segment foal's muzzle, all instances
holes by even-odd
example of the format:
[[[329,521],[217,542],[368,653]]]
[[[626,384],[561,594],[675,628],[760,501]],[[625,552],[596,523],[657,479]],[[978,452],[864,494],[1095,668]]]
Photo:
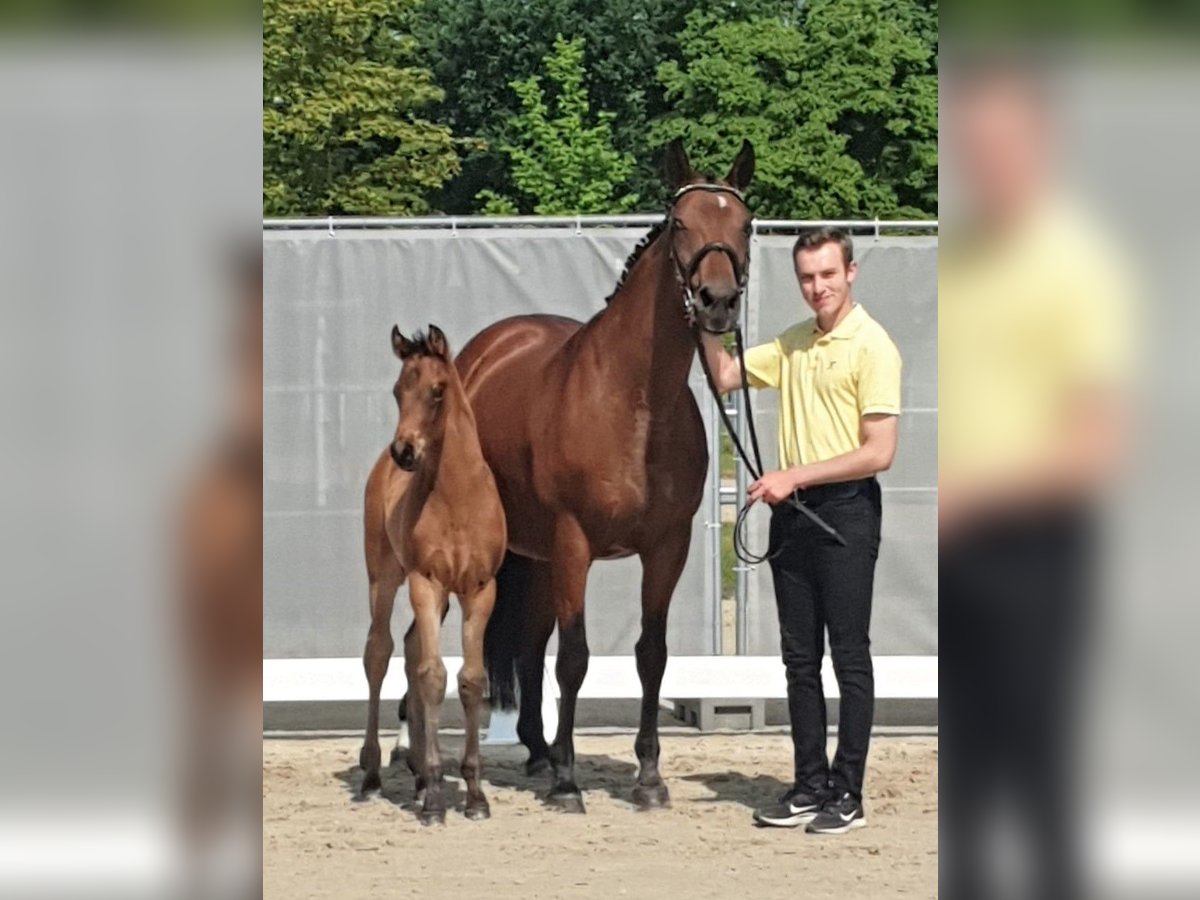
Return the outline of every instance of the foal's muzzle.
[[[390,451],[392,459],[399,468],[405,471],[410,472],[414,470],[416,461],[415,452],[414,448],[411,442],[406,442],[401,446],[398,447],[398,442],[393,442],[390,446]]]

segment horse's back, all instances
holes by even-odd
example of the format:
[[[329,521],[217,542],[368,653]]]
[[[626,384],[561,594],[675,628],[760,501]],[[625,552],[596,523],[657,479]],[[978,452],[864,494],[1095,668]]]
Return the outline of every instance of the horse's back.
[[[456,367],[474,408],[476,393],[496,369],[527,370],[533,375],[537,365],[553,356],[582,325],[579,321],[565,317],[552,315],[526,315],[504,319],[489,326],[472,338],[462,349],[455,359]]]

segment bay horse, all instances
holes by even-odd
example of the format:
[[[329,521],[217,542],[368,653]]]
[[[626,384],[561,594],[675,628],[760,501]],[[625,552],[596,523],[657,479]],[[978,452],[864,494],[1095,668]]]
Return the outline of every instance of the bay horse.
[[[667,658],[666,629],[669,602],[688,557],[693,517],[701,502],[708,461],[705,428],[688,380],[697,344],[696,327],[720,334],[735,327],[749,263],[751,214],[742,196],[754,172],[754,150],[746,141],[723,181],[702,178],[691,168],[680,140],[666,154],[668,185],[676,190],[667,216],[638,244],[605,308],[586,323],[550,315],[521,316],[500,321],[473,337],[455,360],[474,413],[483,453],[494,474],[509,525],[507,558],[500,575],[496,609],[485,640],[493,703],[513,696],[514,677],[520,687],[519,739],[529,750],[528,773],[554,770],[548,803],[567,812],[586,811],[575,779],[573,735],[577,697],[589,663],[584,612],[586,578],[593,561],[638,555],[642,563],[642,632],[634,650],[643,693],[636,751],[640,766],[632,798],[640,809],[667,806],[670,794],[659,773],[659,692]],[[559,724],[553,746],[546,746],[541,716],[542,678],[546,645],[556,623],[560,634],[556,673],[560,688]]]
[[[464,659],[457,683],[466,719],[466,743],[461,769],[467,788],[465,815],[472,820],[489,817],[489,805],[480,785],[479,731],[486,686],[484,634],[496,597],[496,575],[505,554],[506,523],[495,480],[483,456],[472,411],[441,329],[431,325],[427,334],[408,339],[395,327],[392,333],[392,348],[403,364],[393,392],[400,411],[393,441],[377,460],[368,479],[365,498],[364,537],[370,592],[371,623],[363,659],[369,687],[368,725],[359,763],[364,770],[362,794],[381,788],[378,728],[380,691],[394,647],[390,627],[394,598],[407,576],[415,619],[404,639],[405,670],[411,696],[408,702],[411,737],[409,765],[416,777],[423,824],[445,821],[438,733],[439,711],[445,695],[446,671],[440,652],[440,632],[451,592],[458,595],[463,611],[462,639]]]

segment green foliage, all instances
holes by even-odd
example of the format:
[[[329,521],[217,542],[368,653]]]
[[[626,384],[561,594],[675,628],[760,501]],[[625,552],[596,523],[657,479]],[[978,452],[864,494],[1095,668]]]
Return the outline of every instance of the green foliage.
[[[583,84],[584,40],[567,41],[559,35],[552,53],[545,57],[546,79],[552,84],[552,98],[548,98],[539,75],[510,83],[523,108],[510,124],[513,140],[502,147],[511,162],[512,179],[524,202],[517,202],[488,189],[480,193],[487,213],[508,212],[517,207],[540,215],[562,215],[629,211],[637,205],[637,195],[617,193],[633,170],[633,158],[614,149],[611,125],[615,114],[606,111],[589,117],[587,93]]]
[[[683,62],[666,61],[658,69],[674,112],[653,125],[652,143],[659,146],[683,136],[694,166],[723,173],[732,149],[748,137],[757,150],[757,169],[750,193],[758,215],[792,218],[872,217],[927,217],[937,209],[937,3],[918,0],[809,0],[794,17],[759,18],[751,22],[724,22],[703,10],[690,13],[680,40]]]
[[[270,216],[341,214],[390,215],[422,214],[430,210],[427,197],[459,171],[459,161],[449,127],[421,117],[443,98],[429,71],[414,65],[415,42],[409,33],[412,8],[418,0],[263,0],[263,141],[264,214]]]
[[[650,122],[672,111],[655,73],[661,61],[679,58],[679,38],[688,12],[701,5],[697,0],[512,0],[428,0],[414,26],[421,62],[433,71],[437,82],[447,90],[439,118],[457,134],[479,136],[483,144],[465,155],[462,174],[443,190],[439,204],[449,212],[466,213],[478,210],[477,195],[486,190],[511,197],[518,193],[504,146],[515,141],[511,123],[524,109],[509,84],[542,72],[544,58],[552,52],[555,34],[584,41],[584,84],[593,110],[610,111],[614,148],[635,160],[623,192],[640,196],[642,209],[660,210],[668,195],[662,181],[659,149],[650,143]],[[793,0],[725,0],[706,5],[721,21],[740,20],[792,8]]]

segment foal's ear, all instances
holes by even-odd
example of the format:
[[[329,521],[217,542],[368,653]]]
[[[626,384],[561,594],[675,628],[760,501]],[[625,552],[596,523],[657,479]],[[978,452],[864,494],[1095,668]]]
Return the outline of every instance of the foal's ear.
[[[694,174],[685,151],[682,138],[676,138],[666,148],[664,160],[665,173],[668,186],[674,190],[693,180]]]
[[[755,152],[753,146],[748,140],[744,140],[741,148],[731,167],[730,171],[725,180],[727,184],[739,191],[743,191],[750,184],[755,168]]]
[[[394,325],[391,336],[393,350],[396,356],[403,361],[416,352],[418,345],[406,338],[400,331],[398,327]]]
[[[430,324],[429,329],[427,343],[430,350],[445,361],[449,361],[449,348],[447,339],[443,332],[436,325]]]

